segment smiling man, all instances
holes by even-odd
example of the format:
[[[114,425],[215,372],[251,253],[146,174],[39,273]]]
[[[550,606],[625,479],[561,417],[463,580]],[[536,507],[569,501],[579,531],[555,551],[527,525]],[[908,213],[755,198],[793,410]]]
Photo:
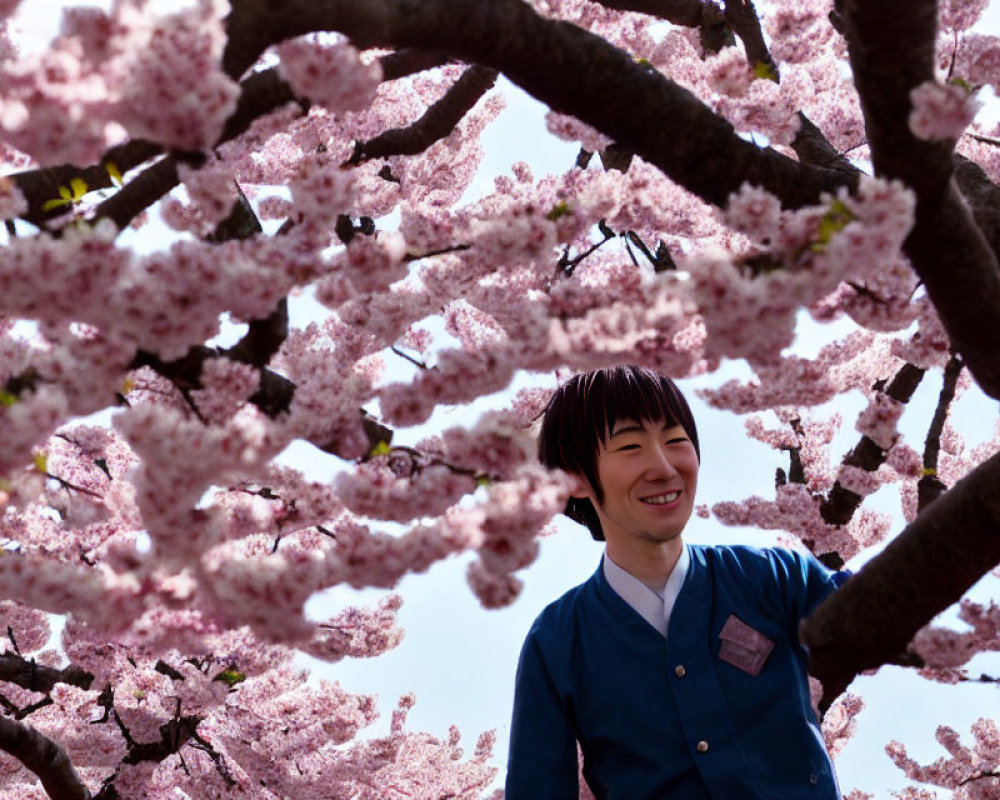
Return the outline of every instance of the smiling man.
[[[539,442],[540,461],[570,473],[577,482],[566,512],[607,544],[602,562],[592,577],[548,606],[533,624],[522,650],[517,674],[505,800],[576,800],[578,796],[578,745],[583,758],[583,776],[598,800],[837,800],[840,796],[810,699],[805,653],[797,638],[798,625],[836,586],[840,579],[811,558],[787,550],[685,545],[681,536],[693,511],[700,459],[696,427],[685,399],[671,380],[640,367],[618,366],[575,376],[556,391],[544,415]]]

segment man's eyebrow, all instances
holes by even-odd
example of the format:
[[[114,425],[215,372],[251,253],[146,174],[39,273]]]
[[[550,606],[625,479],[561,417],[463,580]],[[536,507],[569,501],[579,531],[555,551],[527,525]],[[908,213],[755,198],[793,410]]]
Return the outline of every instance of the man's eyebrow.
[[[628,421],[623,424],[616,425],[610,436],[613,438],[620,435],[628,433],[641,432],[644,430],[643,426],[637,422],[633,421]]]
[[[633,420],[627,420],[619,425],[616,425],[609,438],[613,438],[623,434],[640,432],[644,432],[644,426],[638,422]],[[679,423],[668,421],[664,421],[661,427],[662,432],[673,428],[682,427]]]

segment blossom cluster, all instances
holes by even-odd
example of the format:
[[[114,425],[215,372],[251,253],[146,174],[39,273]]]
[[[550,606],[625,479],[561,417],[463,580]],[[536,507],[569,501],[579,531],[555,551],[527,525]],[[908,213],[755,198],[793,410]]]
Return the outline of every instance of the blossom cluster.
[[[948,682],[952,670],[965,664],[977,653],[1000,650],[1000,607],[995,602],[986,606],[964,598],[960,605],[959,618],[971,628],[965,632],[946,628],[929,626],[918,632],[914,638],[912,648],[924,661],[929,668],[929,676],[934,677],[937,669],[944,670],[941,679]]]
[[[814,304],[846,281],[863,282],[880,273],[883,265],[898,260],[903,242],[913,222],[914,200],[912,193],[899,183],[864,178],[855,197],[843,192],[827,199],[826,204],[795,211],[783,211],[758,188],[746,185],[729,199],[725,220],[758,244],[741,271],[728,253],[720,250],[705,250],[692,256],[685,264],[692,277],[692,295],[705,321],[708,335],[706,346],[709,355],[743,356],[754,362],[774,362],[793,339],[796,310],[804,305]]]
[[[911,91],[910,97],[913,107],[909,120],[910,128],[916,137],[926,140],[954,140],[960,137],[976,116],[981,104],[967,88],[957,83],[945,85],[931,81],[922,84]]]
[[[152,8],[126,0],[116,0],[108,13],[88,8],[67,12],[61,33],[45,53],[6,61],[1,68],[7,90],[0,106],[0,124],[5,140],[41,164],[98,163],[104,151],[130,134],[183,150],[203,150],[215,143],[239,96],[239,86],[222,72],[219,62],[225,41],[222,20],[229,8],[225,0],[198,0],[190,10],[158,17]]]
[[[889,742],[886,751],[895,764],[912,780],[954,790],[954,800],[988,800],[995,796],[1000,786],[1000,778],[997,774],[997,765],[1000,761],[1000,732],[994,720],[981,718],[970,727],[975,742],[971,747],[962,744],[958,731],[946,726],[938,726],[935,736],[938,742],[948,753],[948,757],[943,757],[928,765],[921,766],[909,756],[904,745],[897,741]]]
[[[381,80],[381,70],[377,61],[365,63],[355,49],[346,43],[324,44],[307,37],[303,37],[284,42],[277,48],[281,71],[297,94],[332,111],[355,111],[363,109],[372,102]]]

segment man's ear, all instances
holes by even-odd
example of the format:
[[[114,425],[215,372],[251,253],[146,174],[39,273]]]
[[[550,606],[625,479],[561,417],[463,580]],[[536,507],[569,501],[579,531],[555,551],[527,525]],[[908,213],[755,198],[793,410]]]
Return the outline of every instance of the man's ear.
[[[570,494],[573,498],[594,500],[594,492],[588,480],[582,475],[575,473],[566,473],[570,480]]]

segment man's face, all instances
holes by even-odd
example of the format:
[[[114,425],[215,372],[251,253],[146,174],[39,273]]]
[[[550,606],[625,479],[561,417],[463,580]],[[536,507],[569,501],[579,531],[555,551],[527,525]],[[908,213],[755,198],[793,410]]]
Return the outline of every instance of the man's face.
[[[665,426],[662,422],[619,420],[603,445],[599,449],[597,459],[597,474],[604,495],[602,503],[598,503],[589,486],[591,499],[601,521],[606,540],[624,543],[638,539],[654,543],[670,540],[681,534],[693,511],[699,465],[696,449],[681,425]]]

